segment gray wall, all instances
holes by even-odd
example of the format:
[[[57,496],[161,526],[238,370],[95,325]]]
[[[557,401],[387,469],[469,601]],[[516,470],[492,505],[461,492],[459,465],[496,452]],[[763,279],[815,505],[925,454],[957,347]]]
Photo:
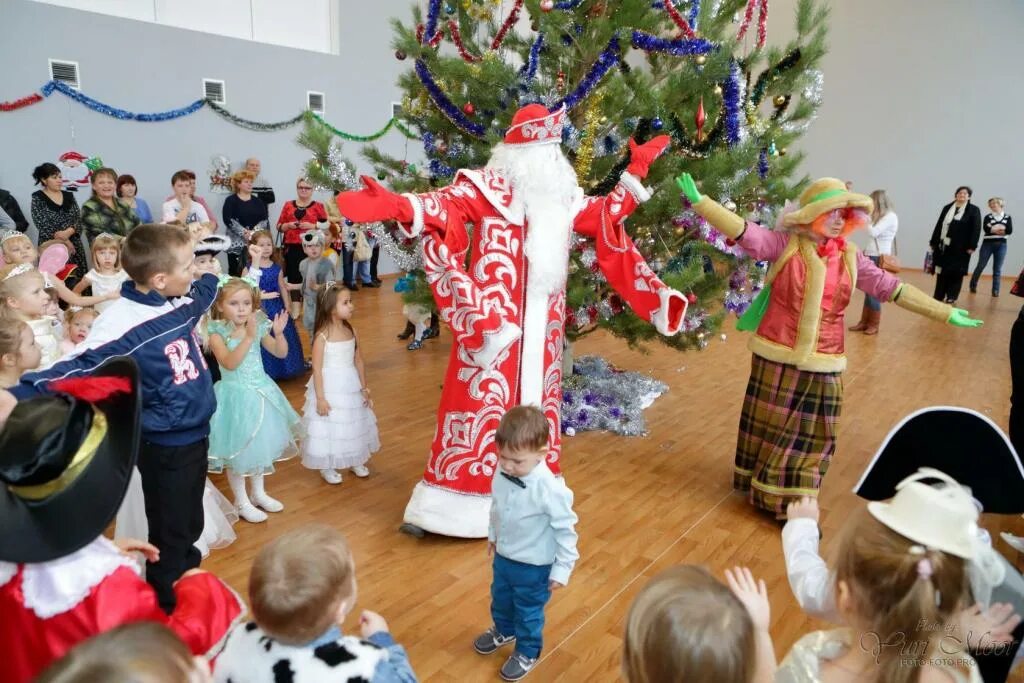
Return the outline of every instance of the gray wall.
[[[1003,275],[1016,276],[1024,260],[1024,139],[1021,133],[1021,114],[1024,109],[1024,44],[1019,40],[1024,27],[1024,4],[1016,0],[989,0],[967,3],[948,0],[836,0],[832,3],[830,53],[824,58],[824,105],[800,146],[808,153],[803,169],[812,177],[831,176],[852,180],[856,191],[888,190],[901,223],[897,239],[902,259],[908,267],[921,268],[927,243],[942,205],[952,200],[955,188],[962,183],[974,188],[973,200],[985,215],[987,199],[995,194],[1007,199],[1007,212],[1019,219],[1019,233],[1011,237]],[[770,5],[769,34],[784,39],[797,1],[777,0]]]
[[[886,188],[896,204],[901,226],[899,241],[904,262],[918,268],[937,213],[959,184],[970,184],[981,207],[990,195],[1004,195],[1010,213],[1019,215],[1021,236],[1012,237],[1005,271],[1015,275],[1024,258],[1024,137],[1019,132],[1024,96],[1022,85],[1024,3],[1008,0],[965,3],[950,0],[833,1],[830,52],[825,59],[824,106],[801,145],[809,153],[803,169],[813,177],[831,175],[853,180],[858,191]],[[0,21],[6,38],[0,42],[0,97],[13,100],[45,82],[48,56],[80,61],[85,93],[127,109],[148,110],[177,107],[196,97],[202,76],[226,79],[229,109],[248,118],[271,120],[294,116],[308,89],[327,93],[327,119],[350,132],[370,132],[386,122],[390,101],[398,99],[395,79],[411,62],[394,60],[388,17],[409,18],[409,3],[399,0],[369,3],[340,0],[340,55],[333,56],[135,22],[20,0],[0,0]],[[49,102],[0,116],[4,155],[0,158],[0,186],[11,189],[27,208],[31,167],[74,146],[139,179],[143,196],[155,205],[167,194],[170,173],[184,166],[205,174],[212,153],[225,153],[236,163],[252,154],[262,157],[266,176],[286,199],[307,154],[293,142],[297,129],[259,134],[229,124],[207,110],[174,122],[149,124],[112,120],[56,95]],[[769,21],[770,41],[782,43],[790,31],[796,0],[773,0]],[[405,139],[393,131],[381,143],[389,152],[402,155]],[[346,151],[355,160],[359,145],[348,143]],[[409,143],[409,159],[414,160],[421,150]]]
[[[0,22],[4,36],[0,43],[0,100],[11,100],[37,90],[48,78],[48,58],[74,60],[80,63],[82,91],[96,99],[124,109],[147,112],[181,107],[201,96],[201,78],[225,79],[228,109],[240,116],[265,122],[290,118],[302,109],[307,89],[326,94],[326,119],[342,130],[362,134],[378,130],[390,116],[390,101],[400,99],[394,83],[405,62],[397,62],[390,47],[391,33],[382,6],[405,7],[404,3],[358,3],[342,0],[339,56],[263,44],[63,8],[24,0],[0,0]],[[264,175],[277,190],[278,202],[270,211],[273,222],[284,199],[294,198],[294,184],[309,154],[294,142],[300,127],[269,133],[249,131],[227,122],[208,109],[170,122],[143,123],[109,118],[55,93],[46,101],[16,112],[0,114],[0,186],[12,192],[28,215],[32,167],[73,148],[88,155],[99,155],[108,166],[137,177],[141,193],[155,213],[170,190],[170,174],[183,167],[197,171],[200,191],[219,215],[223,195],[211,194],[205,177],[212,154],[225,154],[237,165],[249,156],[261,157]],[[393,130],[378,142],[387,152],[402,155],[406,139]],[[346,142],[344,149],[350,158],[358,162],[359,144]],[[409,144],[410,159],[414,161],[421,148]],[[383,273],[394,269],[382,262]]]

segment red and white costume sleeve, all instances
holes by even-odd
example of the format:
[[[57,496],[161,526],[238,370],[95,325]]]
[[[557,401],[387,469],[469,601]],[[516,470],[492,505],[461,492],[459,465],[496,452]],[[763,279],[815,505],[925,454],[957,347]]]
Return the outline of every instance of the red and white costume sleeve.
[[[119,551],[108,539],[100,537],[84,548],[58,560],[35,564],[16,564],[0,562],[0,659],[4,681],[18,683],[30,681],[79,642],[123,624],[139,621],[154,621],[167,625],[186,643],[194,654],[216,656],[230,628],[244,616],[245,606],[233,591],[211,574],[201,573],[181,579],[175,586],[177,606],[170,616],[159,608],[155,592],[139,575],[138,565]]]
[[[497,469],[496,428],[505,411],[519,404],[541,406],[551,426],[547,464],[554,473],[560,474],[560,438],[561,372],[565,315],[565,287],[552,294],[530,291],[531,267],[524,251],[528,229],[521,202],[517,202],[508,180],[490,169],[459,171],[451,185],[435,192],[405,196],[413,206],[413,222],[401,226],[407,237],[421,236],[425,272],[442,316],[455,337],[437,416],[437,426],[424,479],[416,486],[405,513],[405,521],[431,532],[454,537],[482,538],[487,536],[492,479]],[[658,279],[623,230],[622,223],[649,194],[637,178],[627,173],[608,196],[586,198],[578,193],[573,229],[595,240],[598,265],[610,284],[640,317],[653,323],[663,335],[680,331],[687,300]],[[466,254],[472,248],[473,262],[466,266]],[[466,224],[475,225],[471,237]]]

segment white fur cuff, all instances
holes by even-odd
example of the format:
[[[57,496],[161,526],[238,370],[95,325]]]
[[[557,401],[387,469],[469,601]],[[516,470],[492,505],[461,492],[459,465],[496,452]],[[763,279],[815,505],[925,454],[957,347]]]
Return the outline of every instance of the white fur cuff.
[[[668,287],[664,287],[658,291],[660,306],[654,313],[651,320],[658,332],[665,336],[672,336],[681,331],[689,301],[679,292]],[[682,310],[675,319],[669,319],[669,312],[674,299],[682,303]]]
[[[620,181],[624,186],[636,199],[640,203],[645,202],[651,198],[652,194],[642,183],[640,179],[628,172],[624,172],[620,177]]]
[[[474,363],[481,369],[488,370],[494,366],[500,354],[521,337],[522,332],[519,326],[506,320],[496,332],[486,335],[482,349],[472,355]]]
[[[402,196],[410,202],[413,212],[413,220],[411,226],[407,227],[399,222],[399,227],[401,231],[406,237],[411,238],[417,237],[422,233],[424,225],[424,209],[422,200],[417,195],[410,193],[403,193]]]
[[[451,537],[468,538],[486,538],[488,534],[489,518],[491,502],[490,496],[482,496],[467,494],[427,484],[421,480],[415,487],[404,514],[404,521],[430,532]]]

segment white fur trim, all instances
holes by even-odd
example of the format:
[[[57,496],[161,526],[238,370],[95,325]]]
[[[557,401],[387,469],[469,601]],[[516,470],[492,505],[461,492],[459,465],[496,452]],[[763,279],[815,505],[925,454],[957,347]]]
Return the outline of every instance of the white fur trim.
[[[620,183],[636,198],[639,203],[645,202],[652,197],[652,193],[645,187],[640,179],[628,172],[624,172],[620,177]]]
[[[491,501],[490,496],[484,496],[465,494],[431,485],[421,481],[415,487],[404,514],[404,522],[412,524],[432,533],[459,538],[487,538]]]
[[[495,332],[485,336],[484,343],[481,349],[472,355],[473,361],[480,369],[488,370],[493,367],[499,355],[520,338],[522,331],[515,323],[504,321],[499,329]]]
[[[667,336],[672,336],[676,334],[681,330],[683,322],[688,305],[688,300],[681,293],[668,287],[664,287],[658,291],[660,302],[659,307],[652,316],[651,320],[657,331],[661,334]],[[678,299],[682,301],[683,307],[682,312],[677,321],[672,321],[668,319],[670,305],[671,299]]]
[[[520,375],[521,404],[539,406],[543,405],[544,380],[546,367],[544,361],[545,342],[547,331],[549,308],[549,293],[539,288],[533,287],[532,272],[534,268],[532,263],[528,270],[528,282],[524,308],[523,339],[521,346]]]
[[[413,220],[411,225],[407,229],[403,224],[399,223],[399,227],[401,231],[406,237],[411,238],[416,237],[422,233],[424,225],[424,209],[422,200],[417,195],[410,193],[403,193],[401,196],[409,200],[413,211]]]

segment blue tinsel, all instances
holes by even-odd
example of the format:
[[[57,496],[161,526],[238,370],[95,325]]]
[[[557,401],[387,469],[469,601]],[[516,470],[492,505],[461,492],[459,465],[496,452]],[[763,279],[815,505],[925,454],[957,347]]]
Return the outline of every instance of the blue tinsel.
[[[688,22],[693,29],[696,29],[695,23],[700,11],[700,0],[691,0],[688,16]],[[665,9],[665,3],[660,0],[651,3],[651,7],[654,9]]]
[[[738,63],[732,59],[730,66],[730,74],[723,87],[723,105],[725,112],[726,138],[728,146],[736,145],[741,139],[741,106],[740,101],[741,75]]]
[[[769,171],[769,166],[767,149],[762,149],[759,154],[758,169],[759,176],[763,180],[767,178]]]
[[[631,43],[633,47],[649,52],[661,52],[677,56],[705,54],[717,49],[717,45],[704,39],[685,39],[673,40],[663,39],[642,31],[633,31]]]
[[[554,4],[554,8],[559,10],[568,11],[574,10],[581,4],[583,0],[563,0]]]
[[[454,125],[467,134],[482,138],[487,130],[484,125],[469,120],[458,107],[448,99],[432,77],[426,64],[421,60],[417,60],[415,64],[415,71],[434,103],[449,119]]]
[[[524,67],[524,83],[529,83],[535,77],[538,67],[539,59],[539,55],[544,43],[544,32],[539,32],[535,40],[531,46],[527,63]]]
[[[202,98],[183,108],[153,113],[136,113],[114,107],[93,99],[81,93],[62,82],[56,81],[50,81],[41,88],[42,94],[48,98],[55,90],[98,112],[122,120],[134,120],[144,122],[157,122],[170,120],[190,115],[194,113],[204,106],[205,102]]]
[[[423,43],[429,43],[432,38],[434,38],[437,31],[437,25],[441,4],[441,0],[430,0],[428,7],[427,19],[423,39]]]
[[[429,167],[431,176],[436,177],[447,177],[454,175],[454,169],[446,165],[437,158],[440,154],[437,149],[433,133],[425,132],[422,137],[425,154],[429,160]]]
[[[564,104],[567,109],[571,110],[587,97],[601,79],[620,59],[618,35],[611,38],[607,46],[602,52],[594,64],[577,86],[575,90],[563,99],[554,103],[550,108],[554,111]]]

